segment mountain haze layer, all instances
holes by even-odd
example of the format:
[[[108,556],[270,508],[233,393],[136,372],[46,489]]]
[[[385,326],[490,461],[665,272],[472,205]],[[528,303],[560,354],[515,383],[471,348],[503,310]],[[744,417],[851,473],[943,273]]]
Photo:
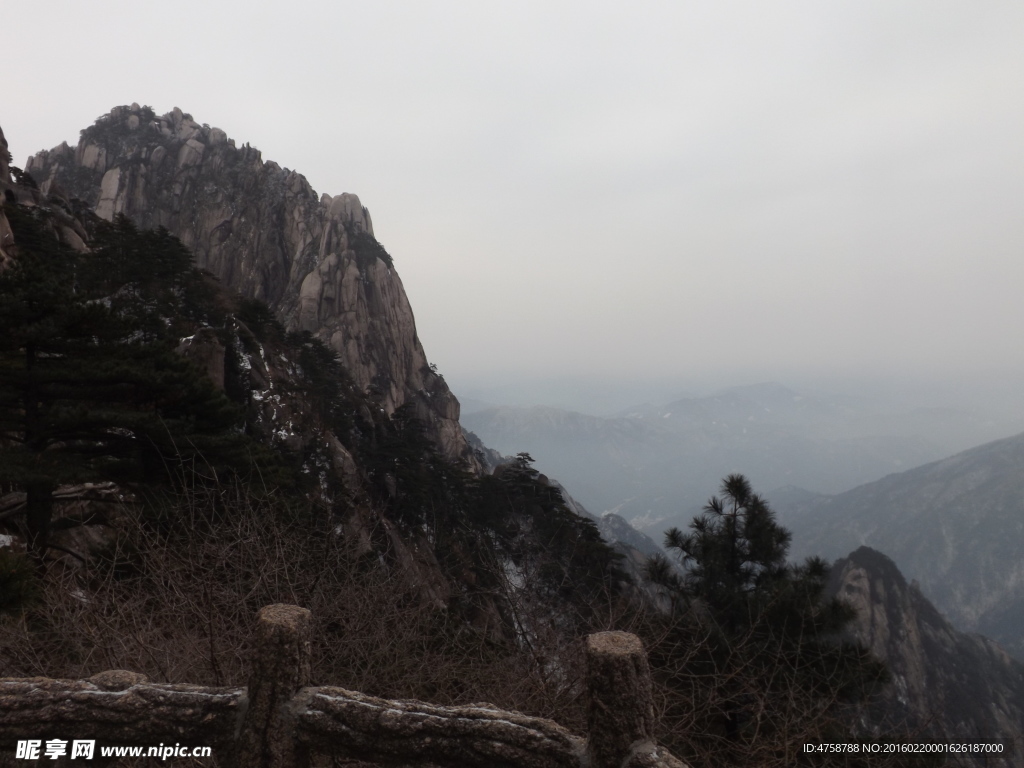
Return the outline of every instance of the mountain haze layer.
[[[528,451],[545,471],[561,479],[589,509],[618,512],[638,528],[657,538],[670,525],[685,526],[727,473],[742,472],[760,490],[793,485],[819,493],[837,493],[897,471],[931,461],[1005,433],[999,423],[954,409],[893,409],[869,400],[799,392],[777,384],[768,383],[728,389],[711,396],[680,399],[661,406],[641,405],[605,418],[548,407],[492,407],[466,414],[462,422],[488,444],[505,453]]]

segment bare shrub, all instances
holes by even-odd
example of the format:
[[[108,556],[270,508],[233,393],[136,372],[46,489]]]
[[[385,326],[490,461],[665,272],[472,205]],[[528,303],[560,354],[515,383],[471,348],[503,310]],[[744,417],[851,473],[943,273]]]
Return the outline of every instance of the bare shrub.
[[[330,510],[241,487],[212,489],[193,488],[187,493],[123,507],[108,515],[107,548],[83,567],[77,564],[52,565],[44,578],[41,601],[29,611],[0,620],[0,677],[42,676],[81,679],[111,668],[145,673],[152,681],[241,686],[247,684],[249,644],[257,611],[266,604],[282,602],[309,607],[313,616],[313,683],[337,685],[388,698],[416,698],[444,705],[488,701],[504,708],[552,718],[581,733],[583,729],[581,648],[549,621],[533,620],[530,654],[514,639],[474,629],[463,616],[427,601],[381,550],[362,551],[346,540]]]

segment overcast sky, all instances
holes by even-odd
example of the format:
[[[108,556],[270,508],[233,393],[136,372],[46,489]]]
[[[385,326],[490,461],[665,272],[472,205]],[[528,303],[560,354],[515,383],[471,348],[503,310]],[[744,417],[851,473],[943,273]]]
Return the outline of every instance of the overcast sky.
[[[1024,2],[1015,1],[698,2],[621,3],[575,2],[189,2],[0,0],[4,64],[0,73],[0,121],[18,166],[35,150],[77,140],[79,130],[114,106],[138,101],[164,113],[177,106],[306,176],[319,193],[355,192],[371,210],[377,237],[393,255],[415,310],[421,341],[457,392],[484,392],[488,382],[582,376],[660,381],[777,379],[805,376],[1004,377],[1024,371]]]

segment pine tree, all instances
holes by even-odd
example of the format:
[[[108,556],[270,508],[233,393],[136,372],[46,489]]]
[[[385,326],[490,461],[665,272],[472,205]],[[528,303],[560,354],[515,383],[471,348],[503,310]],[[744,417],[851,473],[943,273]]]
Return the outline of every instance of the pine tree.
[[[766,763],[775,746],[784,753],[795,734],[818,738],[844,730],[837,713],[886,678],[885,668],[860,647],[843,640],[841,633],[854,616],[851,608],[837,599],[824,599],[829,567],[818,557],[797,566],[786,562],[791,534],[779,524],[766,500],[753,492],[747,478],[733,474],[723,480],[720,497],[712,497],[686,533],[674,528],[666,532],[664,547],[678,558],[682,573],[661,557],[648,563],[648,579],[664,587],[672,603],[671,630],[678,640],[653,653],[664,665],[678,669],[677,681],[686,681],[688,704],[705,701],[703,712],[687,716],[700,720],[710,748],[726,764],[743,764],[750,755],[757,755],[755,762]],[[779,762],[785,765],[791,756],[783,754]]]
[[[18,250],[15,263],[0,275],[0,395],[0,481],[21,487],[26,493],[26,519],[30,548],[40,561],[47,547],[54,491],[61,484],[98,480],[155,482],[167,478],[168,469],[188,461],[209,472],[246,464],[255,447],[236,429],[241,413],[201,370],[176,352],[180,334],[193,330],[215,310],[186,249],[165,231],[140,232],[125,218],[98,226],[91,253],[78,253],[61,244],[52,234],[44,212],[18,208],[8,211]]]

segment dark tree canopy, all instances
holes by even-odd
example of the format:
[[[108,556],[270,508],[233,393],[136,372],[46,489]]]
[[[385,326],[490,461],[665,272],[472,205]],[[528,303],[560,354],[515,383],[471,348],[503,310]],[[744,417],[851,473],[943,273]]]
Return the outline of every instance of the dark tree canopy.
[[[664,588],[672,603],[670,630],[678,638],[653,654],[668,668],[677,670],[676,683],[685,691],[687,716],[701,722],[708,752],[721,756],[722,764],[741,765],[750,759],[760,765],[768,761],[773,743],[778,747],[780,764],[788,764],[787,745],[798,732],[808,739],[843,735],[839,711],[861,698],[886,676],[884,667],[860,647],[843,640],[841,633],[853,617],[851,608],[838,600],[824,598],[829,566],[818,557],[797,565],[786,562],[791,534],[779,524],[766,500],[754,492],[745,476],[733,474],[723,480],[720,496],[712,497],[686,533],[676,528],[666,531],[665,548],[679,560],[678,570],[666,558],[655,558],[648,563],[648,578]]]
[[[43,210],[16,207],[8,211],[19,256],[0,276],[0,440],[0,481],[25,489],[29,540],[38,557],[46,549],[54,489],[61,484],[101,480],[154,482],[167,478],[168,470],[186,460],[213,474],[221,467],[241,465],[249,459],[254,446],[237,429],[241,413],[199,368],[176,352],[181,337],[210,322],[218,311],[186,248],[165,230],[139,231],[124,217],[97,226],[91,252],[79,253],[59,243]]]

